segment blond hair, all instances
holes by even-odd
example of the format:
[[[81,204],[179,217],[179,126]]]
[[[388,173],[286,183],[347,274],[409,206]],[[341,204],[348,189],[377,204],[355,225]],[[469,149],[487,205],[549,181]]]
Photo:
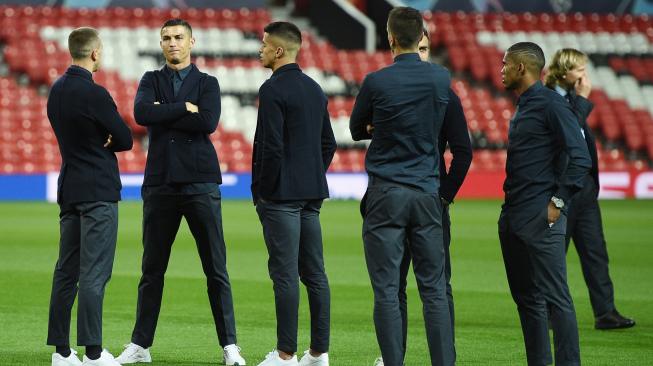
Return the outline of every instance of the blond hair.
[[[546,86],[553,88],[562,82],[568,72],[573,69],[588,62],[588,58],[586,54],[578,50],[570,48],[565,48],[557,51],[554,55],[548,67],[548,71],[545,80]]]

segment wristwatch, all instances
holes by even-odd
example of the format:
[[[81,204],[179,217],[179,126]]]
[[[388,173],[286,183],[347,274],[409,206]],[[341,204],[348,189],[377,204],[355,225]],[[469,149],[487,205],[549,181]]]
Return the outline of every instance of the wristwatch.
[[[551,199],[551,200],[556,208],[561,209],[565,206],[563,199],[553,196]]]

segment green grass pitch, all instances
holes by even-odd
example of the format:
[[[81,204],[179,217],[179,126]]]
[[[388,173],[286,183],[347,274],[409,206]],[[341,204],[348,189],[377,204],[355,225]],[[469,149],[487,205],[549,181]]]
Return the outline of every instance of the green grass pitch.
[[[456,337],[459,365],[525,365],[525,352],[516,309],[509,293],[498,240],[496,223],[500,207],[500,201],[460,201],[452,207],[452,232],[453,284],[456,308]],[[576,252],[569,250],[569,282],[576,307],[580,333],[581,355],[584,365],[653,365],[653,201],[603,201],[602,207],[618,310],[638,321],[636,328],[619,331],[598,331],[593,329],[593,319]],[[58,206],[44,203],[0,203],[0,365],[49,365],[52,348],[45,346],[51,277],[58,249]],[[357,201],[325,202],[322,213],[326,265],[332,292],[332,331],[330,356],[334,366],[369,366],[379,353],[372,324],[372,293],[364,261]],[[221,363],[221,354],[212,322],[199,258],[187,227],[183,224],[174,247],[167,275],[162,310],[152,352],[153,365],[213,365]],[[248,201],[224,201],[223,206],[224,227],[228,249],[228,265],[233,287],[239,343],[249,365],[256,365],[275,345],[275,325],[272,285],[267,273],[267,255],[254,208]],[[104,345],[117,356],[128,341],[133,327],[141,254],[141,205],[137,202],[120,203],[119,237],[113,276],[106,290],[104,313]],[[429,365],[418,293],[412,275],[409,281],[409,342],[406,365]],[[300,353],[309,345],[309,318],[305,292],[302,287],[299,338]],[[71,344],[75,344],[75,322],[73,318]]]

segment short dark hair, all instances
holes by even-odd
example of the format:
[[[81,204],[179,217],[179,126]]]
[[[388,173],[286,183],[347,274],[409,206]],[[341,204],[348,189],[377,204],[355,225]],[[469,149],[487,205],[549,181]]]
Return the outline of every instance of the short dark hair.
[[[178,26],[182,26],[187,29],[190,35],[192,36],[192,28],[190,24],[186,21],[180,18],[174,18],[166,21],[162,26],[160,31],[167,27]]]
[[[80,60],[89,57],[94,49],[98,48],[100,41],[99,34],[96,29],[88,27],[82,27],[73,30],[68,37],[68,46],[71,57],[75,60]]]
[[[523,63],[530,72],[540,74],[545,66],[545,57],[543,51],[540,46],[532,42],[520,42],[511,46],[506,52],[508,56],[519,63]]]
[[[415,47],[422,37],[423,36],[424,24],[421,13],[416,9],[409,7],[396,7],[390,11],[388,18],[388,30],[395,39],[399,47],[406,49]]]
[[[264,32],[268,33],[269,35],[281,38],[285,41],[301,45],[302,41],[302,37],[301,32],[298,27],[294,24],[289,22],[281,21],[269,23],[264,29]]]

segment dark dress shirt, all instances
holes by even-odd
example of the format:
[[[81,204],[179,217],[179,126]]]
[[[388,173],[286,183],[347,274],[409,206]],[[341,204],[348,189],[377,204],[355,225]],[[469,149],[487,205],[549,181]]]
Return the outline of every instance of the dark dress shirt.
[[[503,188],[505,195],[504,210],[510,214],[515,230],[521,227],[545,208],[553,195],[568,203],[571,196],[582,188],[583,180],[588,173],[592,164],[586,143],[579,128],[578,119],[565,99],[555,91],[545,87],[538,81],[518,97],[516,113],[510,121],[506,168],[506,178]],[[564,153],[569,157],[564,168],[557,165]]]
[[[421,61],[417,53],[407,53],[396,56],[394,64],[370,74],[364,80],[354,106],[350,121],[350,132],[355,141],[373,137],[366,131],[366,126],[371,123],[374,127],[373,138],[366,155],[366,169],[370,177],[407,186],[424,192],[437,194],[439,190],[440,160],[440,153],[437,146],[449,96],[450,75],[446,69],[438,65]]]

